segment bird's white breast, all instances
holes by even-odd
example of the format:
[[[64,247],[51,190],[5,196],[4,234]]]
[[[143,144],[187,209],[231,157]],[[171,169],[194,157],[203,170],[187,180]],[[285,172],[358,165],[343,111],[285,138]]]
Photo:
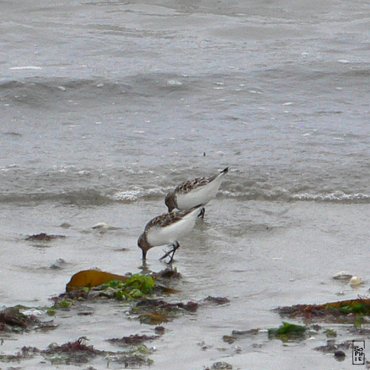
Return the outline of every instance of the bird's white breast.
[[[195,211],[187,215],[182,219],[172,224],[168,225],[164,227],[159,227],[153,226],[147,233],[147,239],[149,243],[153,246],[157,246],[167,244],[171,244],[173,243],[183,236],[189,233],[193,228],[195,224],[197,216],[198,216],[199,210],[195,210]]]
[[[204,205],[216,196],[217,193],[222,181],[222,175],[220,175],[211,182],[204,186],[202,186],[184,194],[180,193],[177,194],[177,205],[179,209],[189,209],[198,205]]]

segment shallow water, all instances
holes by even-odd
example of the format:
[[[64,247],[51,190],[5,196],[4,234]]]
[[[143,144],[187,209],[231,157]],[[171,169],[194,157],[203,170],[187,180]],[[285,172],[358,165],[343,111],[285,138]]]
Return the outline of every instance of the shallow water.
[[[173,369],[173,358],[183,359],[184,365],[178,365],[179,369],[200,368],[222,359],[244,370],[243,364],[250,363],[252,368],[272,368],[278,363],[281,368],[293,368],[298,365],[294,359],[299,356],[302,368],[312,368],[312,361],[320,368],[327,366],[339,366],[334,359],[311,349],[324,343],[322,338],[313,339],[305,345],[297,344],[285,347],[278,341],[268,340],[266,334],[243,339],[231,345],[222,342],[223,335],[230,335],[232,330],[265,329],[279,325],[282,319],[271,310],[279,306],[301,303],[320,303],[367,295],[368,283],[358,289],[332,279],[332,275],[341,270],[347,270],[366,279],[368,272],[367,260],[369,232],[366,226],[369,215],[368,205],[349,205],[302,202],[291,203],[256,201],[246,202],[241,207],[236,201],[219,199],[213,202],[207,209],[206,221],[197,225],[194,233],[183,241],[175,265],[183,277],[174,300],[201,300],[208,296],[227,296],[231,303],[225,306],[200,308],[197,313],[183,317],[165,325],[167,333],[153,344],[157,350],[151,357],[155,362],[154,369]],[[86,208],[64,207],[60,213],[48,203],[34,208],[22,207],[25,233],[41,230],[66,235],[66,239],[44,244],[24,241],[14,230],[19,221],[20,208],[16,207],[10,214],[15,224],[8,226],[10,230],[2,241],[2,267],[1,301],[8,306],[20,303],[30,306],[50,305],[48,298],[63,291],[71,275],[77,271],[93,267],[116,273],[141,272],[140,252],[135,245],[137,235],[148,215],[141,211],[145,204],[139,202]],[[3,352],[31,343],[43,349],[51,342],[65,343],[84,334],[97,349],[107,348],[106,339],[139,333],[151,334],[152,327],[129,321],[123,315],[126,306],[112,303],[97,307],[93,317],[82,318],[73,313],[65,314],[71,318],[56,317],[61,328],[47,334],[26,334],[15,341],[4,341]],[[162,270],[165,266],[157,260],[163,251],[158,248],[149,252],[148,268],[154,271]],[[120,228],[101,234],[89,226],[101,220],[115,226],[118,219]],[[159,211],[162,205],[159,201],[147,201],[144,206]],[[353,334],[343,330],[338,340],[355,339]],[[65,262],[58,270],[50,267],[61,257]],[[72,225],[68,230],[58,227],[64,221]],[[223,220],[222,216],[226,211],[236,216]],[[349,357],[341,368],[348,368]]]
[[[0,16],[3,48],[0,57],[0,103],[2,115],[0,131],[0,258],[0,304],[8,306],[20,303],[32,306],[50,305],[49,298],[62,292],[72,273],[93,267],[116,273],[142,271],[137,239],[147,221],[165,211],[163,199],[166,192],[187,178],[212,174],[227,166],[231,168],[216,199],[207,207],[206,219],[181,244],[175,265],[183,276],[178,300],[200,300],[209,295],[229,297],[228,306],[207,308],[166,325],[169,331],[157,342],[153,368],[172,369],[175,354],[179,370],[200,369],[222,359],[241,369],[280,368],[349,368],[349,356],[342,364],[312,349],[320,339],[289,346],[259,336],[257,345],[248,338],[237,343],[238,348],[221,340],[232,331],[277,326],[282,320],[271,308],[298,303],[319,303],[368,294],[370,166],[369,98],[370,94],[369,10],[366,1],[292,2],[201,2],[160,0],[148,3],[144,1],[111,1],[59,2],[57,6],[46,2],[2,2]],[[98,309],[93,318],[73,317],[63,320],[59,329],[46,335],[31,333],[5,342],[1,350],[12,352],[33,341],[43,348],[52,341],[61,343],[85,334],[96,347],[107,346],[105,332],[111,337],[149,331],[148,327],[120,319],[120,307],[112,304]],[[342,269],[364,278],[365,285],[355,290],[330,278]],[[24,241],[25,236],[42,232],[67,236],[47,244]],[[155,272],[165,267],[158,261],[163,249],[150,250],[148,267]],[[118,228],[102,233],[91,228],[100,221]],[[350,333],[343,331],[343,339],[352,339]],[[31,361],[26,368],[41,368]],[[51,268],[57,262],[60,269]]]

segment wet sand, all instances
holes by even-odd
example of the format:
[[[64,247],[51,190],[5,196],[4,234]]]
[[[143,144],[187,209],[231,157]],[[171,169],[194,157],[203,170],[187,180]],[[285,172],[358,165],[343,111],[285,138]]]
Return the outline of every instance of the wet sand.
[[[225,305],[200,307],[196,313],[187,314],[165,324],[165,335],[147,345],[156,349],[149,357],[154,361],[152,369],[202,369],[218,361],[224,361],[232,365],[234,369],[266,369],[325,368],[348,369],[352,361],[349,349],[343,362],[337,362],[332,355],[327,355],[312,349],[326,343],[326,337],[319,333],[304,341],[284,344],[279,340],[268,339],[266,329],[280,325],[283,320],[273,309],[277,307],[305,303],[322,303],[368,295],[368,243],[370,231],[367,225],[370,211],[366,204],[333,204],[313,202],[245,202],[241,208],[236,201],[219,199],[208,207],[205,222],[198,224],[193,234],[183,241],[174,265],[183,276],[176,286],[180,291],[170,298],[177,301],[199,301],[209,296],[227,297],[231,302]],[[136,239],[145,223],[151,216],[164,210],[161,202],[153,201],[144,203],[121,204],[116,203],[98,207],[52,206],[47,203],[26,207],[4,208],[1,235],[2,276],[8,277],[0,282],[0,300],[5,307],[21,304],[32,307],[51,306],[50,297],[63,293],[71,275],[80,270],[97,267],[103,270],[119,274],[143,271]],[[95,348],[115,350],[105,339],[136,334],[153,334],[153,327],[127,318],[125,303],[109,302],[93,304],[93,315],[80,316],[74,311],[58,312],[54,320],[60,327],[46,333],[35,332],[6,336],[1,347],[2,354],[14,353],[24,346],[46,347],[53,342],[61,344],[84,335]],[[366,283],[355,290],[344,282],[333,280],[332,276],[343,269],[361,277]],[[223,341],[223,335],[230,335],[233,330],[246,330],[260,328],[260,334],[241,338],[230,344]],[[25,237],[41,232],[63,235],[67,238],[46,242],[25,241]],[[165,267],[158,259],[162,253],[161,247],[149,252],[147,268],[157,272]],[[359,338],[351,332],[349,326],[328,324],[338,330],[337,342]],[[51,368],[49,363],[41,364],[42,357],[20,363],[24,369]],[[100,221],[117,228],[102,232],[91,228]],[[106,364],[102,360],[91,363],[94,368],[105,368]],[[229,212],[233,217],[225,217]]]

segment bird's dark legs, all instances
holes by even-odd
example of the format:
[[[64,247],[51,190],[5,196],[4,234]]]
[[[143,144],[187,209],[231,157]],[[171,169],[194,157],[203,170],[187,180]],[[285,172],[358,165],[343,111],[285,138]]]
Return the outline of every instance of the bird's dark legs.
[[[165,259],[166,257],[170,256],[170,258],[168,262],[166,263],[171,264],[173,261],[174,255],[176,251],[180,246],[178,242],[176,241],[172,246],[173,248],[169,251],[164,254],[160,259],[161,260]]]
[[[201,210],[201,211],[198,217],[202,219],[204,219],[205,214],[205,210],[204,206]]]

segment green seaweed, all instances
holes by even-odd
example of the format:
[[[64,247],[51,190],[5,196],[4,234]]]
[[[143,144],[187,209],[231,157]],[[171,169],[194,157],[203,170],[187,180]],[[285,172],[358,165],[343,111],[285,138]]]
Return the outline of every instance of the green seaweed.
[[[151,294],[155,286],[155,280],[150,276],[135,274],[127,280],[124,284],[128,287],[139,290],[145,294]]]
[[[355,303],[347,305],[346,305],[339,308],[339,312],[343,314],[352,314],[350,313],[357,314],[368,314],[369,312],[369,306],[362,303]]]
[[[101,298],[115,299],[119,301],[137,301],[147,297],[156,291],[157,287],[155,279],[151,276],[139,274],[133,274],[125,280],[113,280],[98,286],[91,288],[84,287],[80,289],[75,289],[53,298],[54,304],[47,312],[50,316],[54,316],[57,310],[68,310],[79,301]]]
[[[73,305],[74,301],[71,299],[63,299],[56,302],[53,307],[55,309],[60,309],[67,310]]]
[[[47,315],[51,316],[55,316],[56,314],[56,309],[53,307],[49,307],[51,308],[48,308],[46,312],[47,314]]]
[[[354,327],[359,330],[362,328],[362,324],[364,323],[364,319],[363,315],[357,315],[357,317],[355,319],[354,323]]]
[[[129,278],[125,281],[120,281],[114,280],[102,286],[103,290],[113,290],[113,295],[115,299],[120,300],[136,300],[144,297],[149,294],[153,293],[154,289],[156,285],[155,281],[153,277],[139,274],[134,274]]]
[[[337,332],[333,329],[329,329],[331,328],[327,329],[323,332],[325,333],[326,337],[331,338],[337,337]]]
[[[304,339],[307,328],[304,326],[294,324],[286,322],[282,322],[284,323],[278,328],[272,328],[268,329],[268,334],[269,338],[277,338],[283,341],[293,340]]]

